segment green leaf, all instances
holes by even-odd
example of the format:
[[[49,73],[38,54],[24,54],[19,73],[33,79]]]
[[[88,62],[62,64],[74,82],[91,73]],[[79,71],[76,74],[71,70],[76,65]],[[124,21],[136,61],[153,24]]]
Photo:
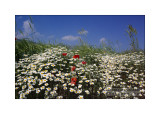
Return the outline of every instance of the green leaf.
[[[33,24],[32,18],[33,17],[29,16],[31,23]]]
[[[29,21],[29,25],[33,33],[33,29],[30,22]]]
[[[19,32],[24,36],[23,32],[19,29]]]

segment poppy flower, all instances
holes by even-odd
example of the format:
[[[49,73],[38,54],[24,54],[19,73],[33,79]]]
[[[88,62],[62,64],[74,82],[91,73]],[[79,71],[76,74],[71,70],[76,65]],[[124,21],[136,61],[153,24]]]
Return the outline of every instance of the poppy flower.
[[[73,71],[77,68],[74,66],[70,69]]]
[[[79,55],[75,55],[72,57],[76,59],[77,57],[79,60]]]
[[[63,56],[66,56],[68,54],[66,53],[62,53]]]
[[[71,79],[71,84],[72,84],[76,85],[77,79],[78,78],[74,77],[72,78]]]
[[[86,62],[84,61],[82,61],[82,64],[86,64]]]

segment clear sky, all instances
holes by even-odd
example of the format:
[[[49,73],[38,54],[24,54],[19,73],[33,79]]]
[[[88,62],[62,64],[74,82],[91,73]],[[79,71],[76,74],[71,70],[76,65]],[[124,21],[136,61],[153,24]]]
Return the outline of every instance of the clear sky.
[[[129,24],[131,24],[137,31],[137,37],[139,41],[139,47],[144,50],[145,42],[145,16],[143,15],[31,15],[33,23],[31,23],[30,20],[29,16],[20,15],[16,15],[15,17],[16,23],[16,31],[20,29],[23,32],[24,36],[20,34],[16,34],[16,37],[20,39],[20,38],[30,36],[32,32],[29,26],[29,22],[30,22],[32,26],[35,33],[34,35],[35,39],[39,39],[43,42],[48,42],[49,40],[53,43],[56,39],[56,42],[61,43],[72,45],[74,45],[78,44],[78,37],[81,35],[77,33],[82,27],[85,31],[83,32],[87,34],[86,38],[83,34],[82,39],[89,44],[99,46],[101,42],[102,41],[107,43],[105,44],[111,44],[110,42],[114,43],[112,44],[115,48],[119,48],[122,50],[128,49],[129,47],[130,40],[125,31],[126,31]]]

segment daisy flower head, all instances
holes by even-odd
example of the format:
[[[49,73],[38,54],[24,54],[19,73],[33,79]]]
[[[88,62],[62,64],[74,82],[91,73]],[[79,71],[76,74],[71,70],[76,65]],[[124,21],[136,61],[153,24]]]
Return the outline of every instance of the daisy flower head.
[[[26,94],[28,95],[31,91],[32,90],[27,89],[25,93]]]
[[[52,89],[48,87],[47,89],[46,87],[47,91],[50,91]]]
[[[85,90],[86,95],[87,94],[90,94],[89,90]]]
[[[45,86],[43,86],[39,89],[44,90],[45,88]]]
[[[80,89],[76,91],[78,92],[76,93],[80,93],[78,94],[82,93],[82,89]]]
[[[47,79],[43,79],[43,83],[47,82]]]
[[[58,96],[55,98],[59,99],[63,99],[63,96]]]
[[[57,90],[58,88],[59,87],[54,87],[54,90]]]
[[[56,78],[55,81],[60,81],[60,78]]]
[[[70,88],[70,92],[74,92],[74,89],[72,88]]]
[[[83,95],[79,95],[78,98],[79,99],[84,99]]]
[[[25,97],[25,93],[21,93],[20,95],[20,99],[26,98]]]
[[[36,93],[40,93],[40,89],[38,88],[36,88]]]
[[[79,83],[78,88],[82,88],[82,85],[80,84]]]
[[[71,84],[72,87],[76,85],[75,84]]]
[[[23,88],[22,89],[24,90],[27,86],[25,85],[21,87]]]
[[[46,83],[45,82],[45,86],[48,86],[50,84]]]
[[[68,85],[66,83],[62,85],[65,87]]]
[[[87,80],[87,78],[85,76],[81,79],[83,80]]]
[[[107,87],[106,90],[111,90],[111,87]]]
[[[87,83],[88,83],[91,81],[89,80],[84,81]]]
[[[108,92],[104,90],[103,89],[102,93],[105,94]]]
[[[99,90],[102,90],[102,87],[99,87]]]
[[[68,76],[70,75],[67,73],[65,73],[66,78]]]
[[[67,90],[67,87],[63,87],[64,90]]]
[[[56,91],[51,91],[50,93],[52,96],[56,96],[57,94],[57,92]]]
[[[83,83],[83,80],[80,80],[79,83]]]
[[[90,85],[94,85],[94,82],[90,82]]]

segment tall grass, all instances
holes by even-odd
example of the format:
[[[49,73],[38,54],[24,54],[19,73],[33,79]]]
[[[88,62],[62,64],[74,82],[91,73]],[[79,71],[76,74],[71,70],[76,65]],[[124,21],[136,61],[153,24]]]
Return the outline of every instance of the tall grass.
[[[52,47],[54,45],[49,44],[51,45],[48,44],[45,44],[41,42],[36,43],[30,40],[22,39],[17,41],[16,39],[15,46],[15,60],[17,61],[22,58],[26,55],[30,56],[30,55],[39,53],[44,52],[45,49],[48,48]]]
[[[27,55],[29,56],[34,54],[41,53],[45,51],[45,49],[53,47],[63,46],[67,48],[72,50],[73,52],[77,52],[75,51],[79,50],[79,54],[83,57],[84,57],[95,54],[96,53],[104,54],[108,53],[112,53],[112,51],[106,50],[107,49],[101,47],[99,48],[91,46],[86,43],[85,44],[85,45],[70,46],[62,44],[63,43],[55,44],[50,44],[52,43],[47,44],[43,43],[39,41],[40,42],[34,42],[30,40],[24,39],[20,39],[22,40],[16,40],[15,45],[15,60],[17,61],[22,58],[25,56],[23,55]]]

